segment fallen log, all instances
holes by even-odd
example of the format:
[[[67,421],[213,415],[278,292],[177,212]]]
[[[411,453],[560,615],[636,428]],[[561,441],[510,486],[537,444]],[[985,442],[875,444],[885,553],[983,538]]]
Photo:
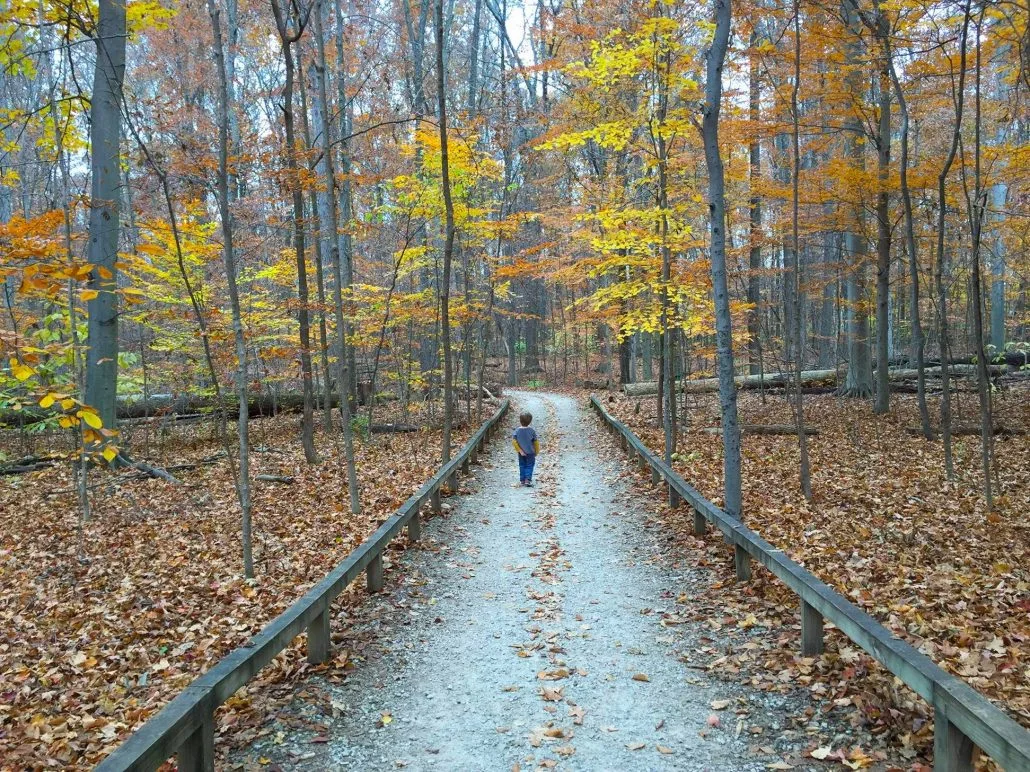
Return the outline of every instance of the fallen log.
[[[739,376],[733,379],[738,388],[745,389],[784,387],[793,382],[794,373],[775,372],[758,375]],[[691,379],[682,379],[677,382],[677,390],[686,393],[699,393],[718,390],[718,378]],[[834,369],[824,370],[802,371],[801,376],[801,386],[810,386],[837,379],[840,371]],[[627,396],[640,396],[658,394],[658,381],[625,384],[624,391]]]
[[[981,427],[976,425],[961,425],[952,427],[951,432],[951,436],[981,436]],[[1028,433],[1025,429],[1014,428],[999,424],[992,427],[993,429],[993,436],[1024,436]],[[905,430],[908,434],[922,437],[923,433],[921,427],[906,427]]]
[[[23,474],[48,468],[54,465],[59,459],[54,457],[44,456],[27,456],[12,462],[0,468],[0,476],[7,476]]]
[[[387,423],[385,424],[372,424],[370,428],[371,433],[375,434],[390,433],[401,433],[416,432],[420,431],[421,427],[411,424]]]
[[[794,373],[775,372],[762,375],[737,376],[734,381],[738,389],[777,388],[787,388],[793,384]],[[819,385],[825,382],[843,379],[845,370],[813,370],[801,372],[801,384],[803,388]],[[704,378],[691,380],[680,380],[677,384],[678,391],[685,393],[700,393],[718,390],[718,378]],[[624,391],[627,396],[633,397],[658,394],[658,381],[625,384]],[[967,363],[950,365],[948,369],[949,374],[958,377],[975,377],[977,373],[977,365]],[[893,382],[915,380],[919,376],[916,369],[897,368],[889,370],[889,379]],[[933,380],[942,376],[942,366],[924,368],[924,376]],[[1008,368],[1004,365],[988,365],[988,372],[992,377],[1007,374]]]
[[[167,470],[153,466],[141,461],[136,461],[129,458],[122,454],[118,454],[118,460],[124,465],[133,468],[152,478],[161,479],[176,485],[181,485],[182,483],[179,479],[170,474]]]
[[[765,425],[743,424],[740,426],[741,434],[771,435],[788,435],[797,436],[798,432],[797,427],[788,425]],[[805,436],[814,436],[819,434],[819,430],[815,427],[805,426],[804,430]],[[721,427],[704,427],[700,431],[710,434],[721,434]]]
[[[285,484],[293,484],[296,479],[292,476],[286,476],[266,474],[258,474],[254,479],[258,481]]]
[[[948,367],[948,374],[958,377],[977,376],[977,365],[971,364],[953,364]],[[889,380],[913,380],[918,378],[918,370],[911,368],[899,368],[889,370]],[[932,378],[941,378],[943,366],[924,367],[924,376]],[[988,365],[988,375],[1003,375],[1009,371],[1006,365]]]

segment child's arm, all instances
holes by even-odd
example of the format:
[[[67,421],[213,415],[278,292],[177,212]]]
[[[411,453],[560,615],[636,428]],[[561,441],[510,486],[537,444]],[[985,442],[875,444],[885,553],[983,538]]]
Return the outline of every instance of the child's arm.
[[[520,456],[525,454],[521,448],[519,444],[517,439],[513,439],[512,444],[513,442],[513,446],[516,450]]]
[[[534,437],[533,442],[534,454],[539,454],[539,442],[538,438]]]

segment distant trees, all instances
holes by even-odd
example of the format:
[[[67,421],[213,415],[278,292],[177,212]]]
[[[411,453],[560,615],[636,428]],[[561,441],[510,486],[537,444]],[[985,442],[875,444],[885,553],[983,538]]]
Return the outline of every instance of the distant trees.
[[[941,2],[920,6],[864,0],[782,5],[738,0],[722,66],[723,80],[748,86],[723,92],[714,105],[704,53],[712,47],[710,8],[685,3],[539,4],[520,45],[508,4],[494,0],[438,7],[435,0],[374,3],[358,12],[340,1],[259,3],[234,0],[212,10],[223,21],[221,56],[211,57],[209,9],[100,2],[95,20],[52,1],[9,0],[0,27],[0,212],[1,344],[0,412],[28,406],[59,427],[61,394],[93,410],[102,429],[111,433],[120,403],[166,393],[210,401],[229,377],[236,385],[226,403],[301,401],[303,444],[317,458],[316,404],[323,409],[321,428],[342,433],[349,505],[361,508],[352,445],[385,399],[407,405],[448,392],[468,399],[465,421],[495,383],[653,381],[670,459],[684,418],[676,379],[733,372],[837,369],[840,395],[872,400],[875,411],[893,410],[889,366],[912,368],[923,435],[942,436],[950,470],[951,373],[926,367],[958,359],[978,366],[986,427],[992,407],[986,360],[1024,346],[1028,327],[1026,197],[1025,42],[1008,6]],[[281,44],[274,57],[259,40],[272,27]],[[445,398],[444,424],[462,420]],[[97,448],[116,439],[95,428]],[[797,24],[810,33],[791,44]]]

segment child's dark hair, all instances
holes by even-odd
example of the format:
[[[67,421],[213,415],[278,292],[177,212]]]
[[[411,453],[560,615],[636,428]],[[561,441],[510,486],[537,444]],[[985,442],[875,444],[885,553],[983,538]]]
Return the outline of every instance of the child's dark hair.
[[[519,417],[520,424],[524,427],[529,426],[532,420],[532,415],[527,411],[521,413]]]

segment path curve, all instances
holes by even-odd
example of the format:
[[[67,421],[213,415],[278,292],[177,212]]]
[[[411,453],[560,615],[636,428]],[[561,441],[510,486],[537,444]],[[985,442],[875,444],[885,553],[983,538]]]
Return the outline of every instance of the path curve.
[[[663,614],[675,612],[675,597],[701,580],[691,568],[674,569],[658,554],[643,528],[646,503],[619,479],[621,467],[594,415],[570,396],[516,391],[518,410],[531,410],[542,445],[532,489],[519,488],[516,458],[508,440],[500,436],[477,469],[471,495],[449,500],[454,510],[424,528],[429,548],[406,551],[387,580],[387,594],[374,599],[372,650],[344,684],[322,683],[332,715],[322,706],[316,739],[292,726],[285,740],[259,742],[235,759],[245,766],[259,756],[272,757],[281,769],[509,770],[547,768],[574,770],[763,770],[770,759],[756,759],[742,717],[756,714],[774,730],[790,725],[786,705],[770,706],[770,696],[721,681],[685,661],[708,629],[695,624],[662,625]]]

